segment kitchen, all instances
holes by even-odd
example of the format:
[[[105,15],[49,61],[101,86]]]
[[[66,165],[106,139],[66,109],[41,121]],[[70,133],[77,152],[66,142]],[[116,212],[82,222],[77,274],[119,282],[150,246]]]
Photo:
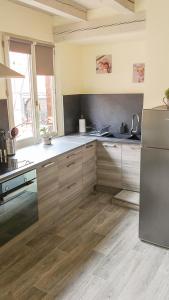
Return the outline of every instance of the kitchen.
[[[143,133],[149,130],[153,134],[153,128],[156,128],[155,148],[160,135],[157,124],[167,128],[166,124],[155,109],[154,119],[149,116],[147,122],[143,114],[142,133],[142,142],[140,138],[141,131],[142,109],[146,111],[162,104],[164,93],[168,86],[167,52],[167,12],[168,4],[166,0],[163,7],[153,1],[136,1],[136,9],[141,11],[141,23],[133,33],[133,28],[120,28],[121,33],[100,33],[94,38],[93,33],[87,34],[85,38],[83,33],[61,36],[63,27],[72,31],[81,24],[74,25],[67,10],[63,12],[64,5],[55,12],[55,16],[35,8],[24,6],[22,0],[10,1],[0,0],[0,36],[4,46],[0,48],[0,61],[14,69],[14,63],[20,63],[15,54],[11,54],[11,61],[7,60],[8,49],[16,54],[16,47],[22,38],[22,54],[33,58],[32,67],[37,75],[37,89],[33,89],[33,100],[37,94],[38,101],[45,104],[40,88],[38,76],[55,76],[57,89],[50,89],[50,95],[56,95],[56,102],[49,103],[49,111],[53,113],[49,119],[53,126],[51,145],[45,145],[40,141],[39,127],[30,130],[32,122],[28,113],[27,117],[27,127],[20,126],[15,145],[9,150],[17,153],[12,156],[6,156],[6,150],[1,156],[0,191],[1,195],[0,262],[0,299],[164,299],[168,298],[168,250],[150,244],[153,243],[167,247],[167,221],[164,222],[163,232],[154,231],[154,236],[145,237],[145,224],[149,224],[152,232],[155,225],[155,217],[159,217],[157,224],[161,221],[162,215],[155,214],[156,205],[151,220],[151,206],[142,201],[141,214],[146,209],[146,221],[141,224],[142,230],[140,238],[151,243],[145,243],[140,240],[138,227],[139,217],[140,163],[141,145],[147,149],[147,142]],[[11,122],[13,110],[10,92],[10,83],[16,88],[23,79],[19,78],[5,80],[1,75],[0,86],[0,121],[1,129],[10,130],[18,124]],[[88,13],[89,24],[97,24],[102,17],[126,10],[123,4],[105,7],[94,7],[87,0],[85,5],[91,5]],[[112,74],[96,74],[96,57],[103,54],[112,54]],[[134,83],[132,78],[133,74],[133,66],[137,63],[146,63],[146,82]],[[42,58],[38,66],[38,60],[44,49],[51,53],[55,42],[55,68],[49,69]],[[124,190],[131,192],[129,201],[120,200],[113,196]],[[32,136],[25,142],[19,136],[25,129],[27,134],[34,133],[38,143],[32,143]],[[35,105],[31,109],[36,117],[37,110],[42,124],[44,115],[35,101]],[[79,133],[79,118],[86,121],[86,133]],[[141,176],[141,183],[145,188],[150,179],[146,177],[147,172]],[[146,30],[142,17],[142,13],[146,8]],[[149,174],[158,184],[157,168],[154,174]],[[167,205],[160,211],[167,218]],[[122,17],[132,22],[133,14]],[[51,81],[45,81],[44,87],[51,87]],[[157,15],[160,20],[159,27],[155,26]],[[137,202],[131,200],[133,194],[137,196]],[[146,165],[149,166],[149,160],[144,154]],[[36,79],[32,77],[32,86],[35,86]],[[152,156],[152,164],[159,158]],[[167,170],[163,180],[165,189]],[[114,136],[104,137],[105,132]],[[167,154],[163,162],[167,165]],[[163,191],[159,187],[159,198]],[[154,240],[162,236],[162,241]],[[80,12],[78,18],[84,18]],[[16,69],[22,76],[21,69]],[[30,97],[24,93],[25,99]],[[1,144],[4,136],[2,131]],[[69,14],[76,13],[70,10]]]

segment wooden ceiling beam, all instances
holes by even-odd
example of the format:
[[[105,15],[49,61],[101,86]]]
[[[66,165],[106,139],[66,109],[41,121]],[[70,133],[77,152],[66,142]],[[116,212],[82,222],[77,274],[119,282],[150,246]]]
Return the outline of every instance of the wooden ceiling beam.
[[[55,15],[61,16],[73,19],[86,20],[87,20],[87,9],[71,0],[9,0],[11,1],[24,6],[30,7],[44,11],[50,14]]]

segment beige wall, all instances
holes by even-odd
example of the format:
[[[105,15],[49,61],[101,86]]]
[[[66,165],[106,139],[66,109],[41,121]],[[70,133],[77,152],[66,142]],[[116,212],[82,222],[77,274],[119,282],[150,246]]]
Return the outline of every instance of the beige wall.
[[[133,63],[141,63],[146,61],[145,52],[145,40],[136,40],[126,40],[126,41],[88,45],[71,45],[67,43],[59,44],[56,45],[56,71],[60,82],[61,92],[63,95],[67,94],[90,93],[140,93],[144,92],[144,84],[137,84],[132,82]],[[112,54],[112,74],[96,74],[96,55]]]
[[[81,92],[82,90],[82,67],[82,63],[81,46],[73,44],[65,43],[59,43],[61,44],[56,44],[55,50],[56,58],[56,74],[58,79],[62,94],[77,94]]]
[[[144,92],[144,84],[137,84],[132,82],[133,68],[133,63],[140,63],[145,62],[145,40],[131,40],[127,40],[123,42],[104,43],[87,46],[82,47],[82,64],[83,84],[83,88],[82,92],[87,93],[135,93]],[[96,74],[96,56],[104,54],[112,54],[112,74]]]
[[[9,0],[0,0],[0,31],[7,32],[19,35],[21,35],[38,39],[46,41],[51,41],[53,40],[52,31],[52,27],[53,17],[50,16],[35,10],[33,11],[32,9],[20,6],[8,1]]]
[[[146,81],[145,90],[145,98],[144,107],[151,108],[161,104],[165,89],[169,87],[169,19],[168,15],[169,9],[169,1],[167,0],[159,1],[161,0],[148,0],[147,7],[147,39],[146,43],[147,51]]]
[[[4,62],[4,55],[3,50],[1,46],[2,36],[2,32],[5,32],[36,39],[49,42],[53,42],[52,27],[53,17],[45,14],[38,11],[34,11],[31,9],[17,5],[7,0],[0,0],[0,62]],[[6,85],[5,80],[0,79],[0,99],[6,98]]]
[[[147,0],[135,0],[135,7],[136,11],[142,11],[147,9]]]

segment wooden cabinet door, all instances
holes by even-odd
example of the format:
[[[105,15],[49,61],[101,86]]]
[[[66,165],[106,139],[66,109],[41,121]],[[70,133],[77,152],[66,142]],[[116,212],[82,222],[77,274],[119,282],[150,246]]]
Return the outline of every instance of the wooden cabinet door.
[[[121,188],[122,184],[121,177],[121,145],[116,143],[106,142],[100,143],[102,142],[98,142],[97,153],[97,184],[110,187],[114,187]]]
[[[83,163],[87,162],[92,159],[95,159],[96,161],[96,142],[91,142],[87,144],[83,147]]]
[[[126,189],[134,191],[139,191],[140,189],[140,160],[141,146],[139,145],[132,145],[124,144],[126,145],[122,145],[122,186],[125,190]]]
[[[57,159],[51,159],[46,162],[42,163],[37,169],[37,174],[38,192],[39,212],[40,216],[44,215],[54,207],[58,206],[59,208],[58,197],[58,186],[59,188],[58,181],[58,168]]]
[[[72,208],[72,207],[76,205],[77,202],[81,200],[82,190],[82,149],[81,147],[79,148],[71,151],[65,154],[60,156],[58,164],[59,168],[59,204],[60,208],[62,211],[61,213],[65,212]]]
[[[93,191],[96,184],[96,142],[92,142],[87,144],[83,147],[83,168],[82,172],[83,178],[83,193],[85,197]]]

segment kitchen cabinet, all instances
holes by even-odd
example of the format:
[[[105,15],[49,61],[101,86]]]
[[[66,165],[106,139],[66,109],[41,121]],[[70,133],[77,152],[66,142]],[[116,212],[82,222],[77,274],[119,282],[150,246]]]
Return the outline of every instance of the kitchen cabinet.
[[[37,175],[38,193],[39,211],[39,215],[40,219],[43,216],[50,210],[54,207],[58,206],[59,209],[59,200],[58,193],[59,189],[58,172],[58,167],[57,158],[46,161],[39,166],[38,165],[37,171]]]
[[[59,206],[61,210],[61,213],[65,212],[72,208],[74,206],[79,202],[81,201],[82,197],[83,184],[82,179],[82,162],[83,158],[82,151],[82,147],[79,147],[79,148],[62,155],[58,158],[59,178],[58,176],[59,184]]]
[[[140,160],[141,146],[132,144],[133,145],[127,144],[123,144],[122,147],[122,185],[123,189],[126,189],[134,191],[139,191],[140,189]]]
[[[133,191],[139,191],[140,187],[140,150],[141,146],[133,144],[122,144],[107,142],[98,142],[97,151],[97,184],[103,186],[108,187],[112,187],[125,189]]]
[[[98,142],[97,149],[97,184],[100,185],[104,186],[121,188],[122,187],[121,174],[121,145],[116,143],[106,142]]]
[[[54,207],[58,207],[59,215],[69,210],[74,206],[78,205],[78,203],[93,191],[96,184],[102,186],[110,188],[116,188],[139,191],[140,181],[140,145],[130,144],[124,144],[109,142],[91,142],[45,162],[38,166],[37,170],[38,186],[39,208],[39,215],[42,216]]]
[[[93,191],[96,184],[96,142],[92,142],[87,144],[83,147],[83,160],[82,171],[83,189],[83,195],[85,196],[89,194]]]

